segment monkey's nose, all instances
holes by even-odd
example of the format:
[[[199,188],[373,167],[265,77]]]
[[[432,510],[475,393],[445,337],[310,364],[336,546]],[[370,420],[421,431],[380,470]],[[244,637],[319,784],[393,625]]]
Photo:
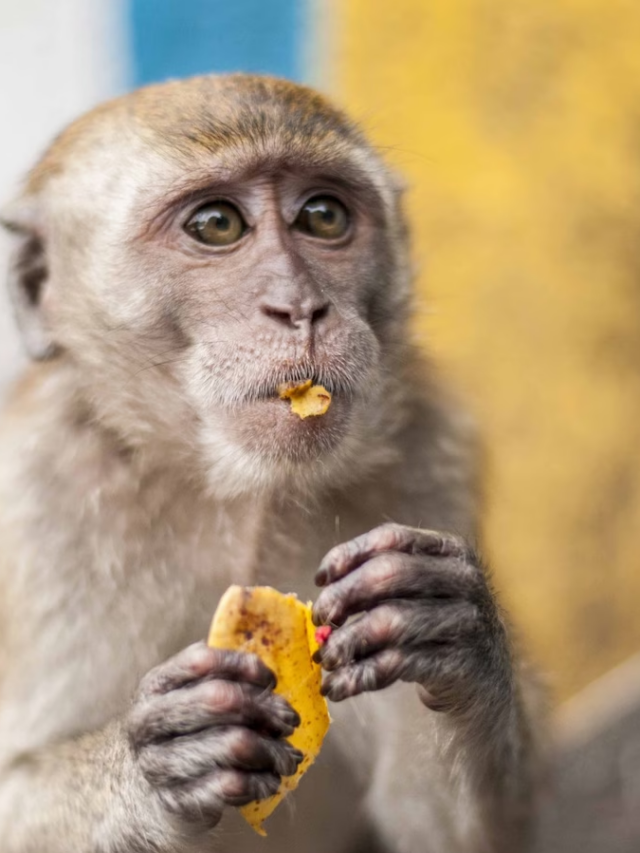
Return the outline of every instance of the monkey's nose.
[[[329,302],[315,302],[306,304],[280,303],[270,301],[261,304],[261,311],[265,316],[278,323],[292,329],[312,328],[329,314]]]

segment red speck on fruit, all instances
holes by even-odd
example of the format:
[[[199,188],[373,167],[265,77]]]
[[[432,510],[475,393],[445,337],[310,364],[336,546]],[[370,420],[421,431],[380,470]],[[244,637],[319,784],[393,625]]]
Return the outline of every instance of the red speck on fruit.
[[[316,629],[315,634],[315,638],[316,642],[320,645],[324,644],[332,633],[332,628],[329,626],[321,626]]]

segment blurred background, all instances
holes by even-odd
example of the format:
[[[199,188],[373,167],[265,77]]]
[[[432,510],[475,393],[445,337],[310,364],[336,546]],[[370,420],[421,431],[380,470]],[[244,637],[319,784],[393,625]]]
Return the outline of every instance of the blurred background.
[[[640,523],[640,6],[633,0],[407,0],[239,0],[193,4],[175,0],[0,0],[0,202],[9,200],[18,181],[57,129],[98,101],[148,82],[210,71],[247,70],[272,73],[311,83],[333,96],[357,118],[406,179],[418,282],[417,339],[437,357],[443,377],[457,389],[478,421],[486,449],[484,543],[500,591],[525,646],[548,679],[564,751],[559,772],[566,797],[590,803],[591,821],[576,822],[571,843],[562,833],[567,811],[552,816],[545,851],[639,851],[640,847],[640,550],[636,541]],[[18,370],[22,359],[6,300],[0,303],[0,395]]]

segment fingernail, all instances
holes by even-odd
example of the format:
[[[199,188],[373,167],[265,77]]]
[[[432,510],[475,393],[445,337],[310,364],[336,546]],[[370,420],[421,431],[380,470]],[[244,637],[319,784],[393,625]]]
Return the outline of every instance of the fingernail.
[[[311,615],[314,626],[319,627],[323,622],[322,616],[318,606],[318,602],[317,600],[313,606]],[[323,593],[322,592],[318,598],[322,598]]]
[[[320,568],[316,573],[315,578],[315,582],[317,586],[322,586],[326,585],[328,578],[328,574],[326,569]]]

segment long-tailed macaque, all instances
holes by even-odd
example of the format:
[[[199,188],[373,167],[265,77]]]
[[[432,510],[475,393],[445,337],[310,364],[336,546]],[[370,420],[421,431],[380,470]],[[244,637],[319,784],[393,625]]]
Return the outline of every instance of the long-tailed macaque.
[[[512,651],[505,623],[473,546],[475,532],[473,449],[466,422],[444,398],[409,342],[410,266],[397,182],[355,126],[317,93],[283,81],[235,74],[151,86],[100,107],[62,132],[35,167],[3,220],[16,241],[9,288],[33,365],[8,401],[0,427],[0,831],[2,853],[104,853],[185,851],[335,853],[379,849],[395,853],[518,853],[524,845],[534,783],[536,737],[526,683]],[[259,658],[207,648],[203,641],[218,598],[230,583],[270,585],[315,600],[314,618],[335,628],[320,654],[334,723],[317,764],[268,823],[269,837],[261,840],[241,819],[236,806],[270,795],[303,757],[286,740],[299,722],[297,711],[273,691],[274,677]],[[281,383],[310,379],[334,395],[326,415],[300,419],[276,392]]]

